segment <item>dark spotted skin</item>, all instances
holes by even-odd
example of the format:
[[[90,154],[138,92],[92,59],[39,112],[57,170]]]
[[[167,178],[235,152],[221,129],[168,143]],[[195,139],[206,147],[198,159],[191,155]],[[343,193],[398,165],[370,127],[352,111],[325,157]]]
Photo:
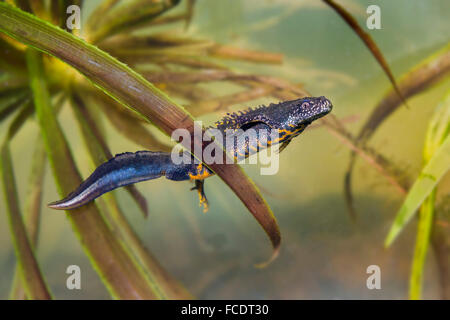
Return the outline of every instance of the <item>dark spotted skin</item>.
[[[276,144],[281,144],[280,151],[284,149],[292,139],[299,135],[311,122],[328,114],[332,108],[331,102],[324,97],[308,97],[300,99],[273,104],[243,111],[236,113],[229,114],[216,123],[215,129],[219,130],[223,135],[228,134],[238,138],[250,133],[252,128],[256,134],[255,139],[238,139],[231,146],[224,143],[225,149],[231,152],[235,160],[241,160],[263,149]],[[131,184],[164,176],[168,179],[173,181],[194,180],[196,184],[194,188],[198,190],[201,204],[207,209],[207,202],[203,188],[203,180],[215,174],[210,169],[201,163],[179,164],[174,164],[171,159],[171,154],[167,152],[139,151],[135,153],[126,153],[120,154],[99,166],[77,189],[62,200],[48,204],[51,208],[63,210],[77,208],[114,189]]]

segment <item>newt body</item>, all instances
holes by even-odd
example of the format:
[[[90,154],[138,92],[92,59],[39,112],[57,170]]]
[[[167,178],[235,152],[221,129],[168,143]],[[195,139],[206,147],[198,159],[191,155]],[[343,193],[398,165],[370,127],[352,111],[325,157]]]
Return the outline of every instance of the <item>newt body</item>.
[[[120,154],[99,166],[76,190],[63,199],[49,204],[50,208],[65,210],[79,207],[93,200],[103,194],[119,187],[164,176],[168,179],[174,181],[195,180],[195,188],[199,193],[200,202],[207,210],[207,202],[203,188],[204,179],[215,174],[204,164],[193,161],[189,163],[173,164],[170,152],[139,151],[135,153],[128,152]],[[313,121],[324,116],[332,110],[332,103],[324,97],[309,97],[300,99],[278,103],[247,110],[242,112],[229,114],[216,124],[216,128],[224,135],[229,134],[239,137],[250,129],[254,129],[256,133],[255,139],[235,139],[233,144],[228,146],[224,143],[225,149],[233,151],[236,160],[248,157],[266,147],[281,143],[280,152]]]

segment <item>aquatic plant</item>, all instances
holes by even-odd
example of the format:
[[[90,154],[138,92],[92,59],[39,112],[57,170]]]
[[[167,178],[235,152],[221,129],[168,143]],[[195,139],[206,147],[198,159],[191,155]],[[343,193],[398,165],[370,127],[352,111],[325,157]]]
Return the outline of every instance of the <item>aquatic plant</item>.
[[[55,181],[62,196],[74,189],[82,180],[56,115],[66,99],[70,101],[93,163],[97,164],[112,157],[101,130],[96,124],[94,113],[85,106],[94,100],[101,104],[111,123],[127,137],[149,149],[168,150],[169,146],[159,142],[143,125],[147,120],[169,135],[174,129],[185,128],[192,131],[194,126],[192,117],[181,107],[143,77],[99,48],[117,48],[117,40],[122,48],[134,47],[128,52],[110,52],[133,65],[143,58],[163,70],[170,64],[187,67],[192,70],[208,67],[216,69],[210,75],[214,76],[225,68],[214,62],[210,62],[201,56],[248,60],[257,62],[280,63],[281,55],[244,50],[171,34],[155,34],[148,36],[136,36],[127,32],[136,29],[181,21],[189,21],[192,14],[193,1],[188,1],[185,13],[171,16],[161,14],[177,5],[179,1],[135,1],[122,4],[117,1],[104,1],[86,23],[85,41],[78,37],[76,29],[64,31],[55,25],[65,26],[60,13],[71,4],[83,5],[78,1],[52,2],[49,9],[40,1],[9,3],[0,3],[0,30],[9,36],[2,35],[2,66],[5,71],[2,75],[3,117],[18,111],[11,124],[2,149],[2,173],[4,189],[18,261],[18,274],[21,280],[15,280],[12,297],[41,298],[50,298],[31,247],[36,243],[42,179],[45,159],[50,162]],[[143,245],[127,221],[114,195],[110,194],[103,198],[99,204],[91,204],[67,214],[89,258],[114,298],[189,298],[190,294],[164,270]],[[34,113],[43,137],[38,140],[31,186],[35,188],[30,192],[31,204],[27,209],[26,223],[22,222],[15,184],[9,146],[15,134]],[[235,192],[267,232],[274,247],[272,259],[276,257],[280,241],[277,223],[271,211],[255,186],[237,165],[214,165],[210,166]],[[254,87],[271,81],[273,87],[290,87],[283,82],[269,77],[235,76],[231,71],[222,80],[236,79]],[[193,85],[178,85],[172,88],[169,83],[167,91],[194,101],[201,89]],[[147,204],[136,188],[132,187],[128,190],[143,212],[147,213]],[[207,81],[201,77],[209,74],[198,72],[199,81]],[[249,95],[243,94],[238,99],[250,99]],[[37,50],[50,54],[43,57]],[[124,105],[136,112],[128,112]],[[231,104],[237,100],[228,98]],[[31,235],[26,235],[26,227]]]
[[[414,215],[420,205],[417,235],[410,279],[409,298],[414,299],[419,299],[421,295],[423,273],[427,251],[433,229],[439,229],[438,220],[435,216],[436,186],[439,181],[450,169],[450,140],[448,136],[450,127],[449,106],[448,94],[429,121],[423,153],[424,168],[411,186],[409,174],[380,154],[377,154],[365,160],[379,171],[398,191],[406,197],[396,216],[385,242],[387,248],[405,227],[407,223]],[[387,75],[393,86],[375,107],[369,118],[363,126],[356,138],[350,138],[355,143],[349,146],[352,150],[350,164],[345,175],[344,184],[345,197],[351,218],[355,221],[357,217],[356,210],[353,203],[351,184],[352,173],[357,154],[363,158],[367,156],[363,150],[371,150],[367,143],[378,128],[402,103],[407,107],[406,100],[424,92],[448,77],[450,73],[450,45],[448,44],[422,61],[396,81],[389,68],[381,52],[373,41],[358,25],[357,21],[340,5],[331,0],[323,0],[337,12],[364,42],[380,64]],[[436,230],[435,243],[441,277],[442,298],[450,298],[450,280],[448,275],[450,268],[449,260],[450,254],[447,244],[449,237]]]
[[[83,8],[83,1],[51,1],[48,8],[45,1],[0,1],[0,122],[13,115],[0,153],[2,182],[18,265],[10,298],[48,299],[52,298],[33,252],[37,244],[42,191],[46,162],[50,163],[55,183],[61,196],[65,196],[82,181],[58,117],[61,108],[70,105],[81,132],[90,159],[95,167],[113,156],[97,119],[106,117],[115,129],[127,138],[149,150],[171,150],[170,144],[158,140],[148,129],[149,122],[167,135],[177,128],[194,129],[193,117],[226,109],[232,105],[271,95],[281,100],[291,100],[310,94],[301,86],[272,76],[238,73],[227,67],[224,61],[230,59],[259,63],[281,64],[282,54],[253,51],[186,36],[180,32],[155,32],[148,34],[130,33],[183,22],[188,28],[194,11],[194,0],[186,1],[186,9],[174,14],[180,0],[129,1],[105,0],[95,9],[81,30],[66,29],[65,9],[73,4]],[[425,254],[434,216],[433,186],[420,190],[430,173],[429,165],[445,162],[448,142],[443,142],[442,128],[446,126],[434,117],[427,136],[424,172],[410,190],[409,176],[377,150],[369,146],[368,139],[383,121],[408,98],[423,91],[447,76],[450,69],[449,48],[444,48],[397,81],[376,44],[344,8],[331,1],[323,1],[337,12],[364,42],[384,71],[393,87],[380,102],[358,136],[352,135],[342,121],[333,116],[319,121],[321,125],[353,152],[345,186],[349,207],[353,208],[350,183],[352,167],[357,155],[373,167],[404,195],[408,194],[405,204],[414,203],[415,208],[422,204],[411,285],[411,297],[417,299]],[[68,213],[68,217],[89,259],[113,297],[124,299],[191,298],[190,293],[164,269],[143,244],[129,223],[113,192],[93,203]],[[237,165],[215,165],[210,166],[238,196],[268,234],[274,249],[270,262],[277,256],[281,237],[274,215],[254,184]],[[34,142],[33,161],[26,204],[23,210],[18,200],[10,147],[15,136],[29,119],[36,119],[42,134]],[[245,90],[224,96],[217,95],[200,85],[214,81],[231,82]],[[393,227],[398,234],[415,211],[402,208]],[[135,187],[126,187],[145,217],[148,210],[146,201]],[[183,98],[187,103],[185,109],[168,97]],[[431,173],[436,181],[442,176],[444,167],[437,165],[442,171]],[[89,105],[97,105],[99,109],[91,109]],[[351,216],[356,220],[355,209]]]
[[[424,166],[416,180],[409,190],[404,202],[396,215],[395,220],[390,230],[385,242],[385,246],[390,246],[395,239],[414,215],[420,207],[419,214],[419,218],[416,243],[410,280],[410,299],[419,299],[421,295],[422,282],[424,265],[434,222],[436,194],[437,186],[441,178],[447,173],[450,168],[450,91],[438,107],[429,122],[424,145],[423,154],[423,160]]]

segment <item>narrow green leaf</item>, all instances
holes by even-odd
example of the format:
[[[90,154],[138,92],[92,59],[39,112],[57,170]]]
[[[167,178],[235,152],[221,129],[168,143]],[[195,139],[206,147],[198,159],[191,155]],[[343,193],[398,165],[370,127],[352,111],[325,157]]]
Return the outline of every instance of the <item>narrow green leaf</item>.
[[[444,47],[430,55],[400,77],[398,84],[405,97],[409,98],[422,93],[450,75],[450,44],[444,45]],[[377,129],[391,114],[397,110],[401,102],[393,90],[388,90],[374,108],[371,114],[359,133],[358,138],[365,141],[374,134]]]
[[[157,261],[145,247],[138,237],[126,218],[116,199],[114,192],[102,195],[102,200],[104,200],[106,208],[106,212],[113,229],[129,248],[142,264],[144,271],[148,276],[160,289],[168,299],[183,299],[192,298],[184,288],[165,270],[160,265]],[[83,135],[84,140],[94,165],[96,167],[107,161],[111,156],[109,149],[95,124],[92,120],[92,116],[85,104],[82,97],[73,92],[72,101],[72,106]]]
[[[86,29],[88,34],[92,32],[92,28],[93,30],[97,24],[98,25],[103,24],[103,20],[107,15],[108,17],[108,12],[121,0],[103,0],[92,12],[90,16],[88,18],[85,27]]]
[[[40,216],[42,185],[45,166],[45,151],[41,142],[40,138],[38,138],[36,144],[35,151],[33,155],[33,164],[30,177],[29,186],[29,190],[27,193],[27,204],[25,210],[25,227],[32,247],[36,248]],[[31,103],[25,103],[21,108],[21,110],[10,124],[7,135],[7,139],[11,141],[15,135],[20,129],[28,118],[32,115],[34,110]],[[26,299],[25,287],[21,279],[21,270],[19,266],[15,269],[10,296],[10,299],[21,300]]]
[[[128,246],[144,268],[143,270],[150,280],[156,284],[164,294],[167,299],[192,299],[193,297],[181,283],[179,282],[160,265],[158,261],[146,247],[128,221],[120,208],[116,198],[112,194],[108,193],[103,196],[99,201],[103,211],[107,211],[108,215],[106,217],[111,225],[113,230],[124,243]]]
[[[186,18],[185,29],[186,31],[189,27],[191,23],[194,13],[194,9],[196,0],[187,0],[186,3]]]
[[[185,46],[193,46],[198,45],[202,46],[215,44],[211,40],[199,39],[185,36],[181,36],[177,33],[172,33],[167,32],[163,33],[153,33],[149,35],[120,34],[104,41],[98,46],[102,49],[109,52],[122,48],[146,49],[155,48],[165,48]]]
[[[125,5],[118,5],[107,11],[106,16],[101,21],[102,23],[87,36],[91,43],[97,43],[108,37],[116,34],[120,32],[130,31],[139,25],[155,18],[179,3],[179,0],[131,0]]]
[[[433,259],[436,265],[432,268],[439,273],[439,282],[438,286],[440,290],[440,297],[444,300],[450,300],[450,273],[447,271],[450,270],[450,235],[449,231],[450,225],[450,194],[444,195],[440,199],[435,208],[434,221],[431,237],[431,242],[433,249]]]
[[[85,251],[94,267],[100,275],[102,280],[114,298],[127,299],[154,299],[163,296],[146,278],[142,270],[127,252],[108,227],[94,203],[92,203],[78,209],[70,211],[67,214]],[[27,52],[27,58],[36,112],[46,150],[60,195],[66,195],[77,187],[81,182],[81,178],[77,169],[66,141],[50,103],[49,94],[42,63],[42,58],[38,52],[30,48]]]
[[[43,19],[48,20],[50,19],[49,12],[47,12],[45,1],[46,0],[31,0],[30,2],[31,12],[38,17],[39,17]]]
[[[0,122],[6,118],[21,106],[25,103],[29,101],[28,97],[29,95],[29,91],[25,89],[12,89],[14,90],[9,90],[0,94]]]
[[[3,72],[12,73],[19,75],[23,75],[26,71],[24,67],[26,64],[24,58],[24,52],[12,45],[11,40],[7,35],[1,34],[0,37],[0,68]]]
[[[172,146],[162,143],[141,123],[128,113],[121,112],[117,109],[122,106],[112,107],[111,104],[118,104],[108,97],[95,97],[96,100],[99,106],[109,121],[116,129],[120,133],[126,138],[148,150],[171,152]]]
[[[38,239],[40,221],[43,186],[46,164],[47,160],[44,145],[41,138],[37,137],[35,145],[35,149],[33,153],[31,170],[28,182],[28,186],[24,221],[28,236],[32,247],[36,250]],[[25,299],[26,297],[22,282],[18,276],[20,275],[20,271],[17,267],[16,270],[10,295],[10,299]]]
[[[145,53],[141,53],[137,54],[131,54],[127,56],[122,56],[118,57],[122,62],[126,63],[131,66],[139,67],[140,64],[144,64],[151,63],[158,65],[172,64],[189,67],[189,68],[220,69],[228,69],[221,63],[216,61],[212,61],[204,57],[192,56],[177,54],[152,55]]]
[[[21,88],[18,88],[14,89],[6,90],[0,93],[0,112],[3,112],[5,109],[14,104],[20,103],[22,101],[29,95],[29,91],[25,89]]]
[[[27,100],[26,103],[22,104],[20,110],[16,116],[12,121],[8,129],[7,138],[9,140],[11,140],[21,128],[27,119],[32,115],[34,110],[31,101]]]
[[[389,246],[395,239],[408,222],[425,199],[432,191],[439,181],[446,173],[450,168],[450,135],[447,135],[445,139],[422,170],[419,176],[411,188],[403,204],[398,213],[385,241],[385,246]]]
[[[422,282],[427,251],[429,246],[434,214],[434,206],[436,190],[435,188],[431,193],[424,201],[420,209],[417,235],[412,268],[409,285],[410,285],[409,294],[410,299],[415,300],[420,299],[422,288]]]
[[[67,4],[66,2],[68,1],[62,0],[52,0],[50,3],[49,13],[51,14],[51,19],[52,23],[63,28],[65,23],[67,14],[66,11],[68,2]]]
[[[424,92],[440,81],[447,78],[450,73],[450,43],[445,46],[422,61],[402,76],[398,82],[399,88],[406,98],[409,98]],[[369,139],[389,116],[397,110],[401,103],[401,101],[395,91],[390,89],[376,105],[368,119],[363,126],[357,137],[359,143],[366,144]],[[350,163],[345,175],[344,187],[344,191],[347,201],[347,205],[353,216],[355,211],[353,205],[353,199],[351,183],[355,161],[355,153],[352,153]]]
[[[13,0],[16,6],[22,10],[26,11],[31,12],[30,1],[28,0]]]
[[[31,299],[52,299],[40,270],[31,245],[26,232],[19,206],[19,202],[17,194],[9,145],[7,140],[1,148],[0,164],[0,168],[5,200],[10,225],[11,233],[21,277],[27,296]]]
[[[0,71],[0,93],[1,97],[5,92],[16,89],[22,89],[28,85],[27,80],[25,76],[12,73],[4,73]],[[2,59],[1,56],[0,59]],[[0,67],[1,69],[1,64]]]
[[[410,278],[410,282],[409,295],[410,299],[416,300],[421,298],[422,286],[425,262],[433,226],[433,222],[435,208],[436,188],[434,188],[430,195],[423,201],[419,213],[419,218],[416,242]],[[443,103],[439,105],[428,125],[423,153],[423,158],[425,165],[431,159],[436,151],[442,143],[449,133],[450,127],[450,91]]]

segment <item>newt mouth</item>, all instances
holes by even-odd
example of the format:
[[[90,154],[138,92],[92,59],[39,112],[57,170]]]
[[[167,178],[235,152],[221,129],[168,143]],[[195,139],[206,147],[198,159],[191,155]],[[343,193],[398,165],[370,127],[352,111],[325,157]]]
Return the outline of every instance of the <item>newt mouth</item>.
[[[333,106],[330,100],[323,96],[319,97],[318,97],[313,108],[314,110],[314,114],[309,120],[310,123],[318,119],[323,117],[332,111]]]
[[[332,111],[333,106],[330,100],[329,100],[323,96],[322,96],[318,98],[321,100],[319,101],[320,107],[323,111],[326,114]]]

